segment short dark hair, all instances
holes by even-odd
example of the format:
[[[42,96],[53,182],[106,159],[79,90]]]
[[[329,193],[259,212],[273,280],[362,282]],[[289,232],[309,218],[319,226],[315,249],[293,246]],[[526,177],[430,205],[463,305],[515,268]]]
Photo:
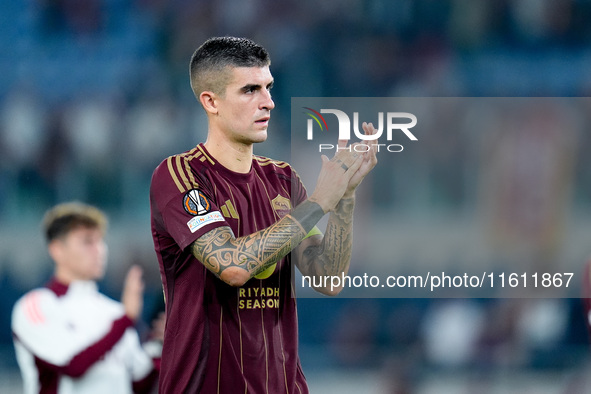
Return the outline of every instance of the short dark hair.
[[[105,233],[108,221],[106,215],[96,207],[78,202],[70,202],[57,205],[46,212],[43,221],[43,230],[48,243],[56,239],[64,237],[71,231],[79,227],[90,228],[96,228]]]
[[[194,53],[191,59],[190,66],[190,80],[192,89],[198,100],[202,91],[211,91],[222,96],[229,81],[229,73],[226,67],[264,67],[270,65],[270,57],[267,51],[261,46],[249,39],[224,36],[226,37],[213,37],[204,42]]]

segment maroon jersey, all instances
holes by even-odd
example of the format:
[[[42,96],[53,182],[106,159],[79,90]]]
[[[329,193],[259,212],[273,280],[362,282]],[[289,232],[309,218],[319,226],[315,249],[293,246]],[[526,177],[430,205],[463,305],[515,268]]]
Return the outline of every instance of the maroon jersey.
[[[151,224],[155,249],[158,257],[166,302],[167,325],[165,334],[160,379],[160,393],[309,393],[298,355],[297,313],[292,280],[293,271],[290,254],[240,288],[231,287],[219,279],[191,254],[189,245],[204,234],[219,226],[229,226],[237,237],[248,235],[273,224],[306,198],[306,191],[298,176],[287,163],[254,156],[250,172],[245,174],[230,171],[215,160],[201,144],[189,151],[167,158],[154,171],[151,186]]]

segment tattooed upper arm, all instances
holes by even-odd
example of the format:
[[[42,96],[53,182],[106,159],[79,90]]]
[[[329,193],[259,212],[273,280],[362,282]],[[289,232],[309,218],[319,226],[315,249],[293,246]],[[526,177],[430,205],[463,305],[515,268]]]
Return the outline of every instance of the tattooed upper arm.
[[[269,227],[252,234],[236,238],[230,228],[225,226],[214,229],[201,236],[191,246],[193,255],[206,266],[205,267],[225,282],[234,286],[240,286],[252,277],[263,271],[286,255],[307,235],[299,222],[290,215],[287,215]]]
[[[193,255],[208,269],[219,277],[225,268],[231,265],[234,257],[232,251],[232,241],[236,239],[230,227],[226,226],[222,226],[214,229],[206,233],[193,242],[191,249]]]

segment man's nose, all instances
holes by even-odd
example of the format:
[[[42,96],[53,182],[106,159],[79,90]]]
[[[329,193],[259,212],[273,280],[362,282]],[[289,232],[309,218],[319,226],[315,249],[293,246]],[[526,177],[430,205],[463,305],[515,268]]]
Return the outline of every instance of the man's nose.
[[[263,94],[264,94],[264,98],[262,102],[261,103],[261,109],[263,109],[272,110],[275,106],[274,101],[272,100],[270,91],[265,90]]]

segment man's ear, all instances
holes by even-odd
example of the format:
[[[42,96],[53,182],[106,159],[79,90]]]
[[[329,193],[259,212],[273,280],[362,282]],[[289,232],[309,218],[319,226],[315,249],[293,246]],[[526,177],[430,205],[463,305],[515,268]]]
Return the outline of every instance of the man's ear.
[[[210,91],[203,91],[199,96],[199,100],[205,110],[208,114],[216,114],[218,113],[217,104],[217,95],[214,93]]]
[[[48,251],[50,256],[55,263],[58,263],[58,261],[61,261],[61,257],[63,253],[63,241],[59,239],[53,239],[48,245]]]

